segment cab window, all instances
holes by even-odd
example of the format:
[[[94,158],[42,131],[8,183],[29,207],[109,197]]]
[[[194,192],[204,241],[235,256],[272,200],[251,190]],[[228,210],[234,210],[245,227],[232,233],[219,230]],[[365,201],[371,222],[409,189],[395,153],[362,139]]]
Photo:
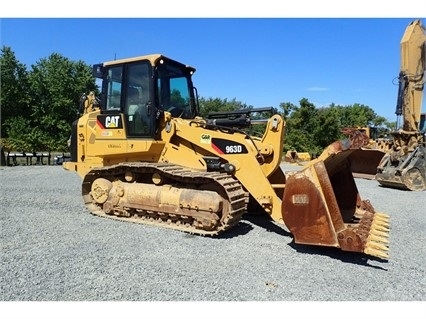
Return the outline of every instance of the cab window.
[[[122,92],[122,67],[121,66],[117,67],[114,67],[108,70],[107,79],[107,93],[106,110],[120,110],[120,104]]]
[[[126,96],[124,108],[124,112],[126,116],[128,131],[128,136],[150,136],[153,130],[152,126],[153,124],[152,117],[149,110],[149,105],[151,100],[150,95],[149,81],[150,77],[150,65],[144,61],[143,63],[129,64],[127,70],[127,80]]]

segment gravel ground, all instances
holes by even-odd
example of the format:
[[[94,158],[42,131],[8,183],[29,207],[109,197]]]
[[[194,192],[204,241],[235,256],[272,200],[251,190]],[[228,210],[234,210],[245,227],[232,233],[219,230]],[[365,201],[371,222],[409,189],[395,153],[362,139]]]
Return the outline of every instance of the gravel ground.
[[[1,236],[0,289],[1,301],[308,301],[426,301],[425,245],[426,239],[426,193],[397,190],[381,187],[373,180],[355,179],[363,199],[370,199],[376,210],[389,214],[391,218],[390,245],[390,260],[386,262],[330,248],[312,247],[295,245],[286,229],[267,220],[264,215],[257,216],[248,214],[239,225],[218,238],[199,237],[171,230],[110,220],[89,214],[82,202],[79,176],[58,166],[0,167]],[[294,170],[300,167],[286,164],[283,170]]]

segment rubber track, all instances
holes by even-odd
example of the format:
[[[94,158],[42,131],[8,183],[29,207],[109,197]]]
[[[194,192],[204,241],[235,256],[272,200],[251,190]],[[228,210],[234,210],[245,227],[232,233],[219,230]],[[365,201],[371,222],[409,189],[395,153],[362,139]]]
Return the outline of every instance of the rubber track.
[[[225,173],[215,172],[206,172],[194,170],[177,165],[162,163],[135,162],[133,163],[122,163],[107,167],[94,168],[85,176],[82,187],[82,194],[86,205],[91,213],[95,215],[108,218],[122,221],[152,225],[164,228],[169,228],[193,234],[212,236],[218,235],[237,224],[246,210],[248,199],[248,195],[243,189],[240,183],[231,176]],[[156,172],[174,181],[174,185],[181,183],[201,184],[214,182],[226,195],[229,205],[223,205],[223,207],[230,207],[229,212],[223,212],[221,220],[217,225],[215,229],[201,229],[184,222],[184,219],[178,219],[167,223],[164,216],[168,216],[168,213],[162,213],[164,218],[143,218],[134,214],[130,217],[111,215],[105,213],[99,205],[92,201],[90,194],[91,184],[98,178],[105,178],[111,181],[118,179],[123,180],[124,173],[129,170],[136,173],[146,173],[151,174]]]

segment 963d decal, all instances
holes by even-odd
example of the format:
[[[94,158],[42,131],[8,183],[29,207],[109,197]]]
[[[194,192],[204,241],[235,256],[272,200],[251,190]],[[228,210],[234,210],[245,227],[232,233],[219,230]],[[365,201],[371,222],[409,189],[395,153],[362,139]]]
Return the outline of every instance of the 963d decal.
[[[220,154],[247,154],[248,152],[245,146],[245,145],[229,140],[216,138],[212,138],[211,141],[211,146]]]

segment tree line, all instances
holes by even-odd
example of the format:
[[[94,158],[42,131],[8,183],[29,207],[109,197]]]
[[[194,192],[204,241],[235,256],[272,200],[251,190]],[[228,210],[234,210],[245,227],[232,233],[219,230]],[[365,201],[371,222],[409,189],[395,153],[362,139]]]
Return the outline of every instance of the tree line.
[[[92,74],[92,67],[81,60],[73,61],[57,53],[53,53],[49,56],[38,61],[28,70],[26,66],[18,61],[11,47],[3,46],[0,54],[1,86],[0,102],[1,108],[0,144],[5,150],[18,151],[51,151],[68,152],[67,143],[71,130],[71,123],[79,117],[79,101],[82,94],[91,91],[99,93],[96,81]],[[332,104],[326,107],[319,108],[305,98],[301,98],[298,106],[288,102],[281,103],[278,107],[274,106],[286,121],[286,131],[284,151],[293,150],[318,154],[333,141],[344,138],[341,131],[342,127],[367,126],[378,127],[383,134],[395,128],[395,124],[387,121],[384,117],[377,115],[371,107],[361,104],[357,104],[346,106]],[[199,97],[199,103],[201,116],[205,116],[210,112],[229,111],[253,107],[235,99],[230,100],[217,97],[213,98]],[[259,128],[253,130],[253,133],[261,133]]]
[[[92,68],[83,61],[73,61],[57,53],[53,53],[49,57],[40,59],[28,71],[25,65],[19,62],[11,48],[3,46],[1,50],[0,62],[1,70],[1,130],[2,144],[5,149],[21,151],[67,151],[67,141],[70,135],[71,124],[78,116],[79,99],[82,93],[91,90],[96,91],[97,87],[92,74]]]

